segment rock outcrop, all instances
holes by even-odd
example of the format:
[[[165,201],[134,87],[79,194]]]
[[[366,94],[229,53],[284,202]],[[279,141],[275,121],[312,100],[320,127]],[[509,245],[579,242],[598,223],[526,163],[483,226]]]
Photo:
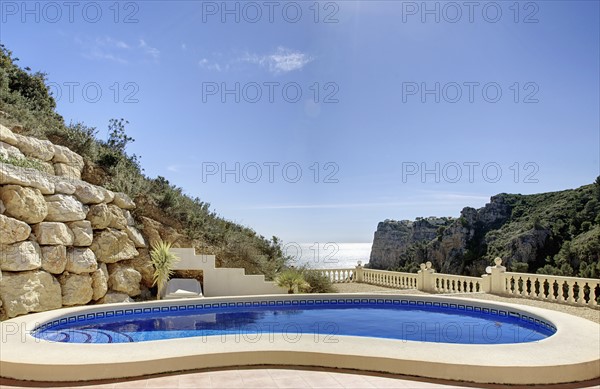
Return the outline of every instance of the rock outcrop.
[[[549,229],[538,226],[530,221],[526,223],[519,221],[518,227],[508,225],[515,217],[513,213],[514,205],[518,200],[520,195],[511,195],[501,194],[492,197],[489,203],[479,209],[467,207],[462,210],[459,219],[445,218],[446,222],[437,222],[433,218],[419,220],[415,222],[386,220],[378,225],[373,244],[369,266],[381,269],[404,268],[411,263],[415,266],[423,261],[430,261],[438,272],[481,276],[494,257],[499,256],[505,259],[505,265],[510,266],[515,262],[526,264],[543,262],[548,251],[547,243],[551,241],[551,233]],[[504,243],[499,243],[500,234]]]
[[[415,221],[401,220],[403,221],[388,220],[380,222],[375,233],[370,258],[369,266],[378,269],[386,269],[397,268],[403,265],[403,256],[410,245],[419,242],[427,243],[435,238],[440,228],[448,226],[453,220],[449,218],[439,218],[431,217],[419,219]]]
[[[0,319],[67,306],[95,303],[131,301],[131,296],[139,296],[142,289],[147,292],[152,283],[153,268],[146,248],[146,238],[137,230],[131,213],[135,208],[135,203],[125,194],[117,193],[81,180],[81,174],[85,165],[82,157],[63,146],[55,145],[50,142],[19,135],[0,124],[0,156],[33,160],[40,169],[23,168],[2,162],[0,168]]]

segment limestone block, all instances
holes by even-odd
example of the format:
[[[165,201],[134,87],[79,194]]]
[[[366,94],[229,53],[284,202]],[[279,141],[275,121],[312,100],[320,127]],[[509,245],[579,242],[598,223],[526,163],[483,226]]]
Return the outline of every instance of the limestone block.
[[[108,205],[108,210],[110,213],[110,218],[109,227],[117,229],[123,230],[128,226],[127,220],[123,214],[123,210],[115,205]]]
[[[36,242],[29,241],[22,242],[8,245],[0,245],[0,269],[12,272],[34,270],[40,268],[42,263],[41,251],[39,246]]]
[[[108,267],[109,274],[108,285],[110,289],[119,292],[125,293],[130,296],[136,296],[141,293],[140,284],[142,277],[140,273],[136,270],[118,263],[114,264],[110,264]]]
[[[43,270],[53,274],[61,274],[64,272],[67,262],[67,251],[65,246],[61,245],[56,245],[54,246],[41,246],[41,251],[42,261],[41,265]]]
[[[73,234],[74,238],[73,242],[73,246],[80,247],[88,247],[92,244],[93,238],[93,231],[91,223],[87,220],[82,220],[69,223],[66,224],[71,230]]]
[[[69,306],[86,304],[91,300],[93,295],[92,278],[89,274],[73,274],[65,273],[59,277],[59,282],[61,286],[62,294],[62,305]]]
[[[74,237],[73,234],[65,224],[57,222],[43,222],[33,226],[33,231],[39,244],[44,245],[59,245],[72,246]]]
[[[0,124],[0,141],[1,141],[10,145],[15,146],[19,143],[18,142],[17,138],[13,132],[11,130],[4,126]]]
[[[84,161],[82,157],[68,148],[60,145],[54,145],[54,155],[53,162],[65,164],[71,166],[81,172],[84,167]]]
[[[142,235],[135,227],[127,226],[126,227],[125,232],[126,232],[128,236],[134,244],[136,248],[144,248],[146,247],[146,243]]]
[[[106,263],[113,263],[124,260],[133,258],[139,254],[134,245],[125,232],[114,229],[108,229],[95,234],[91,248],[94,252],[98,261]]]
[[[105,229],[110,225],[111,221],[111,212],[106,204],[98,204],[90,206],[87,216],[87,220],[90,222],[93,229]]]
[[[54,156],[54,145],[50,141],[46,140],[42,140],[13,133],[17,140],[17,142],[14,146],[20,149],[23,154],[39,159],[43,161],[50,161]]]
[[[98,204],[104,202],[105,196],[105,192],[100,188],[86,182],[82,181],[72,181],[76,189],[74,194],[81,203],[86,204]]]
[[[92,274],[92,281],[93,295],[92,299],[96,301],[104,297],[108,290],[108,272],[106,264],[101,263],[99,268]]]
[[[136,206],[132,199],[124,193],[117,192],[119,193],[114,193],[114,198],[113,203],[119,207],[120,208],[126,210],[131,210],[135,209]]]
[[[97,270],[98,266],[95,255],[91,249],[87,248],[69,248],[67,251],[67,262],[65,270],[71,273],[81,274],[84,273],[92,273]]]
[[[18,167],[5,163],[0,163],[0,185],[17,185],[39,189],[42,194],[54,194],[55,186],[49,179],[48,175],[35,169]]]
[[[48,213],[48,209],[46,201],[39,189],[14,185],[7,185],[0,188],[0,197],[6,209],[5,214],[29,224],[35,224],[44,220]]]
[[[134,301],[127,294],[118,292],[109,291],[106,294],[103,298],[99,300],[99,303],[103,304],[122,303],[129,303]]]
[[[13,218],[0,214],[0,243],[5,245],[20,242],[26,240],[29,236],[31,232],[31,228],[28,224]]]
[[[134,269],[140,273],[142,277],[141,284],[149,288],[153,287],[154,279],[154,270],[155,270],[150,258],[149,251],[146,249],[140,249],[138,256],[132,259],[121,262],[124,266],[130,267]]]
[[[61,194],[50,195],[45,197],[47,204],[48,213],[45,219],[46,221],[63,222],[67,222],[83,220],[86,218],[88,208],[81,203],[73,196]]]
[[[50,274],[44,271],[33,271],[13,273],[4,272],[0,284],[0,298],[3,303],[3,307],[8,317],[13,317],[31,312],[40,312],[60,308],[62,305],[61,288],[59,282]]]
[[[9,158],[24,159],[25,155],[17,148],[16,147],[2,141],[0,141],[0,156],[4,156],[3,157],[8,159]]]
[[[71,179],[81,179],[81,171],[74,167],[66,164],[60,163],[55,163],[53,167],[54,174],[57,176],[64,177]]]

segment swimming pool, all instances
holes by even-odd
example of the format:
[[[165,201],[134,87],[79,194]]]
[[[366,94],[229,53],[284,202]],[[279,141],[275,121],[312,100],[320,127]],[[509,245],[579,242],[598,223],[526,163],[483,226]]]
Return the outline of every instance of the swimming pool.
[[[127,343],[179,338],[234,335],[240,341],[257,341],[263,337],[280,337],[293,342],[304,336],[320,338],[327,342],[337,342],[341,336],[375,337],[411,341],[470,344],[502,344],[532,342],[544,339],[556,332],[554,325],[545,321],[529,320],[529,316],[510,310],[490,310],[466,304],[454,304],[434,302],[412,301],[404,299],[326,299],[328,300],[272,301],[256,302],[238,305],[198,304],[182,307],[175,312],[168,310],[130,310],[108,315],[93,315],[51,324],[33,332],[35,337],[54,342],[79,343]]]
[[[484,383],[527,384],[544,384],[580,381],[596,378],[600,369],[600,328],[598,324],[564,313],[533,307],[450,296],[394,294],[322,294],[318,295],[277,295],[222,297],[83,306],[27,315],[0,322],[0,376],[35,381],[81,381],[132,377],[178,371],[244,366],[314,366],[337,369],[350,369]],[[42,334],[71,329],[74,333],[88,326],[109,325],[120,322],[112,343],[105,343],[109,337],[98,335],[99,343],[86,343],[89,333],[77,335],[69,342],[44,339]],[[503,342],[460,343],[456,326],[467,334],[470,328],[487,331],[492,339],[499,330],[510,332],[511,338]],[[140,322],[151,323],[161,331],[202,331],[169,338],[158,332],[140,331]],[[114,341],[116,336],[136,334],[159,336],[161,340]],[[542,339],[522,337],[515,343],[510,326],[515,324]],[[449,320],[434,326],[430,315],[420,328],[423,312],[443,315]],[[397,337],[393,338],[380,331],[395,320],[385,315],[400,315],[406,324],[386,327]],[[176,329],[184,320],[190,320],[194,327]],[[328,311],[328,318],[309,316]],[[363,321],[379,327],[361,327]],[[300,310],[307,316],[300,320]],[[364,315],[369,310],[375,314]]]

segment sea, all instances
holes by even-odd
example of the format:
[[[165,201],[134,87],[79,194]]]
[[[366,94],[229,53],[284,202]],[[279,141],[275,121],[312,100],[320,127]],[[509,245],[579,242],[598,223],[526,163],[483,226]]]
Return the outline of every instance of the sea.
[[[305,265],[311,268],[317,269],[332,268],[354,268],[360,260],[363,266],[369,262],[372,243],[337,243],[333,242],[323,243],[292,243],[284,244],[284,253],[292,257],[291,264],[299,267]]]

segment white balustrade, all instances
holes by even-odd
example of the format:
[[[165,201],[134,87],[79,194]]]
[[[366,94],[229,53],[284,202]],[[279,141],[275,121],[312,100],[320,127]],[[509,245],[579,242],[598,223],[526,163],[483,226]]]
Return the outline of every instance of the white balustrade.
[[[483,292],[483,282],[482,278],[457,275],[451,275],[439,273],[432,274],[433,280],[433,291],[439,293],[470,293]]]
[[[421,269],[417,274],[379,270],[364,268],[360,265],[352,269],[314,269],[330,279],[332,283],[344,283],[359,282],[399,289],[415,289],[431,293],[488,293],[540,300],[566,304],[600,308],[600,279],[595,279],[509,272],[503,267],[501,258],[495,258],[495,265],[487,270],[489,274],[477,277],[436,273],[430,262],[421,265]]]
[[[408,273],[388,271],[370,269],[364,268],[362,271],[363,282],[365,283],[399,289],[417,289],[417,283],[418,275],[413,273]]]
[[[594,279],[536,274],[508,272],[504,274],[504,287],[503,294],[518,297],[532,298],[533,299],[586,306],[598,307],[600,300],[600,280]]]
[[[332,283],[345,283],[356,282],[356,273],[355,269],[350,268],[346,269],[313,269],[316,271],[325,276],[329,278]]]

